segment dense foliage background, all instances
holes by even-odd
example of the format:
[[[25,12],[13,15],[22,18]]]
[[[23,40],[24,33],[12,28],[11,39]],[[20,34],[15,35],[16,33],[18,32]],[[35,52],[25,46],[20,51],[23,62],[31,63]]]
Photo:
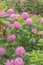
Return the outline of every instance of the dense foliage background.
[[[43,0],[25,0],[25,2],[23,3],[21,3],[16,0],[5,0],[7,1],[2,0],[1,2],[5,3],[3,5],[3,7],[1,5],[0,9],[1,9],[4,7],[5,10],[9,8],[14,8],[15,12],[19,12],[20,13],[24,11],[26,11],[32,14],[34,13],[39,14],[43,16]]]

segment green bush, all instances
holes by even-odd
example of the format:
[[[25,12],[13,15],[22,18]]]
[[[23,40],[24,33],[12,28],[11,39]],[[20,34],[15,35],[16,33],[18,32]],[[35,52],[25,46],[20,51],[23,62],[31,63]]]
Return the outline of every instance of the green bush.
[[[18,12],[20,13],[26,11],[32,14],[35,14],[33,13],[37,14],[41,14],[39,15],[43,16],[43,1],[41,0],[25,0],[25,2],[23,3],[17,2],[19,1],[14,1],[10,0],[8,1],[6,0],[5,3],[6,1],[6,5],[4,6],[7,6],[6,9],[11,8],[13,8],[15,11],[15,13]],[[4,1],[4,0],[2,1],[3,3]],[[2,5],[1,7],[3,8]],[[6,7],[4,7],[4,8],[5,8]],[[18,9],[18,7],[19,7],[19,8]]]
[[[26,65],[43,65],[43,52],[38,50],[39,51],[34,51],[34,49],[31,53],[27,53],[24,57],[25,61],[26,61]],[[27,60],[28,60],[28,61],[27,62]]]

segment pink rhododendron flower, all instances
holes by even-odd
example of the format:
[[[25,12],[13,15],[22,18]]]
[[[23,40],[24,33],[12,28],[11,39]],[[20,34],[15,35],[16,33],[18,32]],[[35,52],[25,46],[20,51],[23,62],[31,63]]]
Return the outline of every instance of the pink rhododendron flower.
[[[10,19],[14,19],[16,16],[16,14],[11,14],[10,17]]]
[[[16,40],[16,35],[14,34],[10,35],[9,34],[8,39],[9,41],[13,41]]]
[[[31,18],[27,18],[26,21],[26,25],[31,26],[33,25],[33,20]]]
[[[13,14],[14,12],[14,10],[12,9],[8,9],[7,12],[9,14]]]
[[[5,53],[5,48],[1,47],[0,48],[0,56],[3,56]]]
[[[43,18],[41,18],[40,23],[43,24]]]
[[[5,64],[6,65],[14,65],[14,59],[10,59],[12,60],[7,60]]]
[[[0,10],[0,17],[3,17],[5,15],[5,11],[4,10]]]
[[[23,46],[20,46],[16,48],[15,53],[17,56],[21,56],[26,54],[26,52]]]
[[[19,18],[21,18],[21,15],[19,14],[11,14],[10,17],[10,19]]]
[[[16,14],[16,18],[21,18],[21,15],[20,14]]]
[[[20,28],[21,26],[20,22],[17,22],[17,21],[13,23],[13,27],[16,28]]]
[[[10,65],[10,60],[7,60],[5,64],[6,65]]]
[[[31,32],[36,34],[38,31],[37,29],[32,29]]]
[[[17,0],[22,3],[26,1],[24,0]]]
[[[10,25],[10,21],[6,21],[6,24],[9,28],[11,24]]]
[[[23,12],[21,16],[25,19],[29,18],[29,14],[27,12]]]
[[[24,63],[23,59],[19,57],[20,58],[16,58],[15,61],[15,65],[24,65]]]

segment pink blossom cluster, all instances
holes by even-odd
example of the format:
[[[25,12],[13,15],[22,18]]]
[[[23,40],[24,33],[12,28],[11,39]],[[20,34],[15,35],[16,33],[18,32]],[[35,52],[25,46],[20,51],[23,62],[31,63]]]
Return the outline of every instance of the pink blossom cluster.
[[[7,37],[8,41],[12,41],[16,40],[16,35],[14,34],[12,34]]]
[[[21,26],[20,22],[15,21],[12,26],[14,27],[12,28],[20,28]]]
[[[15,21],[12,25],[13,28],[20,28],[21,27],[21,23],[17,21]],[[10,21],[6,21],[6,24],[9,28],[11,25]]]
[[[7,60],[5,64],[6,65],[24,65],[24,61],[21,57],[17,57],[16,59]],[[18,56],[20,56],[26,54],[26,52],[23,46],[18,46],[20,47],[16,48],[15,54]]]
[[[3,56],[5,53],[5,48],[1,47],[0,48],[0,56]]]
[[[24,65],[24,62],[22,58],[19,57],[15,59],[15,65]]]
[[[30,17],[28,13],[26,12],[24,12],[20,15],[25,19],[26,19]]]
[[[22,18],[26,19],[30,17],[28,13],[27,12],[23,12],[20,16],[20,14],[13,14],[15,13],[10,14],[10,19],[18,18]],[[9,13],[10,13],[10,12],[9,11]]]
[[[39,31],[35,28],[36,29],[32,29],[31,32],[37,34],[38,32]]]
[[[11,8],[7,10],[7,14],[13,14],[14,12],[15,11]]]
[[[20,22],[16,21],[12,24],[12,27],[17,29],[21,27],[21,26]],[[16,35],[14,34],[10,34],[12,35],[8,35],[7,39],[9,40],[7,41],[12,41],[16,40]],[[11,25],[10,21],[6,21],[6,24],[9,28]]]
[[[10,21],[6,21],[6,24],[9,28],[11,25]]]
[[[17,56],[21,56],[26,54],[26,52],[23,46],[20,46],[16,48],[15,53]]]
[[[29,12],[24,12],[21,14],[17,14],[19,13],[15,14],[13,8],[12,10],[11,8],[7,10],[7,13],[10,14],[10,19],[18,18],[22,18],[26,19],[30,17],[28,13]],[[24,1],[22,0],[21,0],[19,1]]]
[[[26,21],[26,25],[28,26],[32,26],[33,24],[33,20],[31,18],[27,18]]]
[[[14,63],[14,59],[10,59],[12,60],[7,60],[5,64],[6,65],[16,65]]]
[[[21,18],[21,15],[19,14],[11,14],[10,17],[10,19],[19,18]]]
[[[4,10],[0,10],[0,17],[4,17],[5,13],[6,14]]]
[[[20,16],[20,14],[14,14],[14,10],[13,9],[9,9],[8,8],[7,13],[10,14],[10,19],[19,18],[24,18],[25,20],[24,24],[25,22],[27,26],[32,26],[33,24],[33,20],[32,20],[27,12],[23,12]],[[12,25],[10,21],[6,21],[6,26],[10,27],[11,26],[16,29],[20,28],[21,27],[21,23],[18,21],[14,21],[14,23]],[[13,35],[8,35],[8,40],[10,41],[14,41],[16,39],[16,35],[15,35],[11,34]],[[21,51],[21,53],[22,53],[22,52]]]
[[[6,61],[5,65],[24,65],[24,62],[22,58],[21,57],[17,57],[19,58],[8,60]]]

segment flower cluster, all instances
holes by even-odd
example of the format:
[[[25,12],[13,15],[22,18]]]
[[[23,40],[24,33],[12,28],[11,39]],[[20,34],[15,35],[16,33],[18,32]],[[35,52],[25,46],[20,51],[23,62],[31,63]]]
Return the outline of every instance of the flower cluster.
[[[16,40],[16,35],[14,34],[10,35],[9,35],[7,39],[9,40],[7,41],[12,41]]]
[[[15,53],[17,56],[21,56],[26,54],[26,52],[24,48],[25,47],[20,46],[16,48]]]
[[[0,48],[0,56],[3,56],[5,53],[5,48],[1,47]]]
[[[21,15],[19,14],[11,14],[10,17],[10,19],[19,18],[21,18]]]
[[[17,57],[16,59],[7,60],[5,64],[6,65],[24,65],[24,61],[21,57]],[[24,48],[25,47],[19,46],[21,47],[16,48],[15,53],[17,56],[22,56],[22,55],[26,54],[26,52]]]
[[[5,13],[6,14],[4,10],[0,10],[0,17],[4,17]]]
[[[5,65],[24,65],[24,62],[22,58],[18,57],[19,58],[8,60],[6,61]]]
[[[13,14],[14,12],[14,10],[12,9],[8,9],[7,12],[7,14]]]

